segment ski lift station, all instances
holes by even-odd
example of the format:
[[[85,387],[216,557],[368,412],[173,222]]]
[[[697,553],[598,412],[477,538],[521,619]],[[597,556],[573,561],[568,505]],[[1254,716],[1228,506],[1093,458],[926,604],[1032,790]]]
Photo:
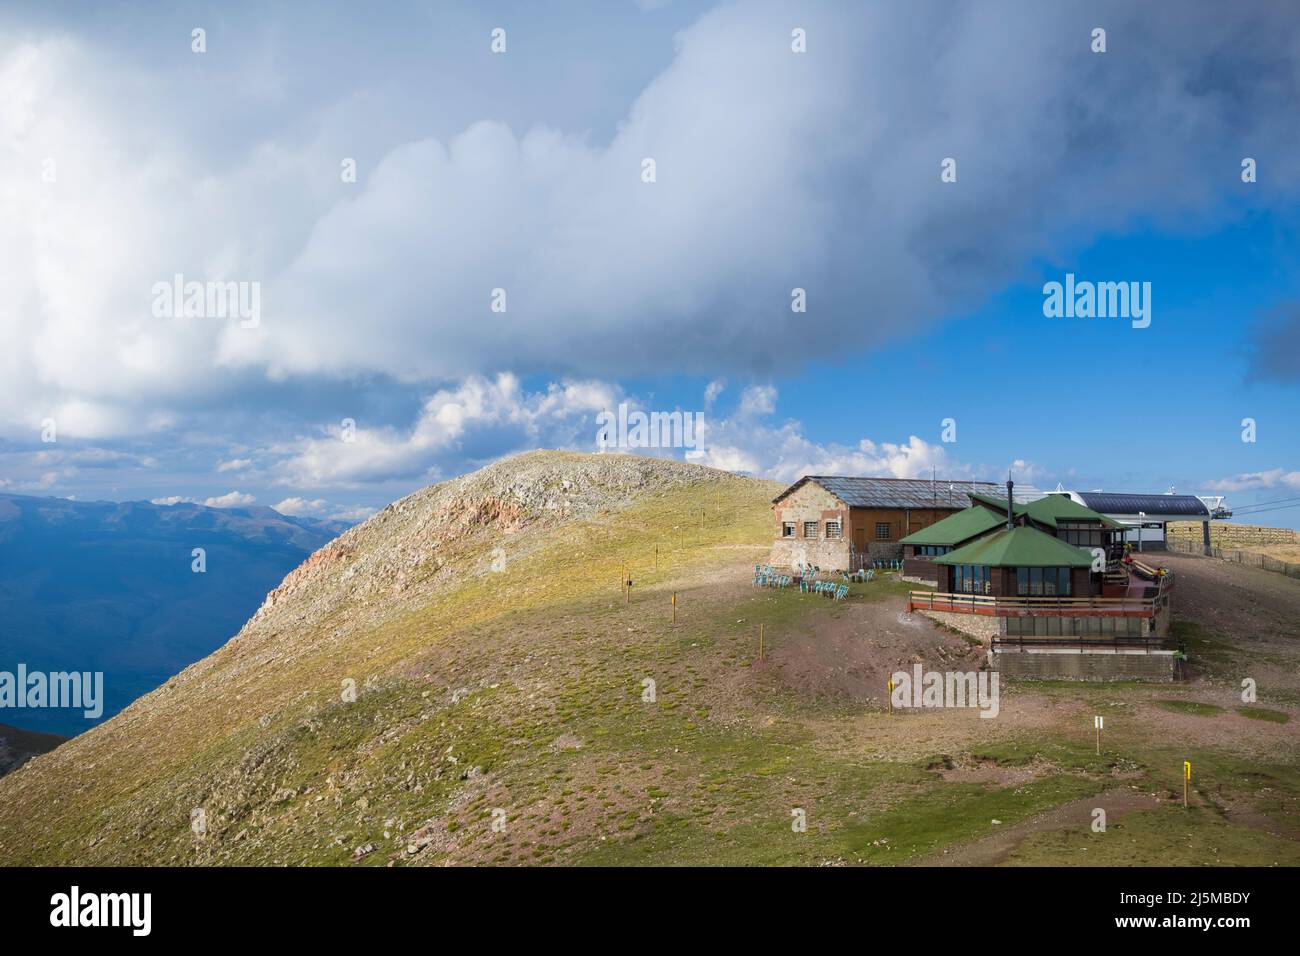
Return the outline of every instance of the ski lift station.
[[[1056,493],[1068,495],[1072,500],[1125,526],[1124,539],[1135,547],[1164,548],[1166,534],[1166,525],[1170,522],[1202,522],[1204,533],[1207,547],[1209,521],[1231,517],[1231,511],[1225,508],[1223,496],[1199,496],[1174,493],[1172,489],[1165,494],[1142,494],[1095,491],[1067,491],[1058,486]]]

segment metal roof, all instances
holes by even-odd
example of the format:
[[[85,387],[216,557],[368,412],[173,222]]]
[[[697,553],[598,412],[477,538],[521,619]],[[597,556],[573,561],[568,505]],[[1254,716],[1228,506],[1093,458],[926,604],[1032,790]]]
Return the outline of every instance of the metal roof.
[[[1008,567],[1090,567],[1094,559],[1090,553],[1031,527],[1018,526],[1012,530],[1004,530],[981,538],[934,559],[934,563],[946,565],[978,565]]]
[[[1056,494],[1050,494],[1024,507],[1024,513],[1034,521],[1054,529],[1058,527],[1058,521],[1097,521],[1104,527],[1114,529],[1123,527],[1120,523],[1099,512],[1078,503],[1066,495]]]
[[[1005,523],[1005,517],[985,507],[973,506],[949,516],[899,540],[901,544],[954,546]]]
[[[993,482],[865,477],[825,476],[812,475],[804,477],[781,493],[773,502],[775,504],[807,482],[814,482],[836,496],[850,507],[877,508],[940,508],[963,509],[969,506],[968,492],[995,494],[999,486]]]
[[[1150,517],[1168,515],[1184,516],[1190,518],[1209,518],[1210,512],[1198,497],[1190,495],[1113,493],[1103,492],[1074,492],[1076,496],[1081,499],[1086,507],[1106,515],[1124,515],[1136,517],[1141,512]]]

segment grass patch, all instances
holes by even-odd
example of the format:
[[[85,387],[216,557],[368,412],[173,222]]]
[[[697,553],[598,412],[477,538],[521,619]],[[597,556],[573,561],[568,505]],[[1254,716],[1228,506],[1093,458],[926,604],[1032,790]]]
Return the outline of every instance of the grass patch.
[[[1158,699],[1151,702],[1156,706],[1168,711],[1177,713],[1208,717],[1220,715],[1224,709],[1216,705],[1198,702],[1172,699]]]
[[[1284,712],[1260,707],[1247,707],[1243,706],[1236,708],[1238,714],[1252,719],[1281,724],[1289,723],[1290,715]]]
[[[1175,804],[1153,810],[1134,812],[1110,823],[1104,833],[1094,833],[1089,826],[1030,834],[1008,857],[1004,865],[1039,866],[1073,865],[1078,866],[1300,866],[1300,844],[1250,827],[1233,824],[1208,807],[1196,807],[1186,810]]]

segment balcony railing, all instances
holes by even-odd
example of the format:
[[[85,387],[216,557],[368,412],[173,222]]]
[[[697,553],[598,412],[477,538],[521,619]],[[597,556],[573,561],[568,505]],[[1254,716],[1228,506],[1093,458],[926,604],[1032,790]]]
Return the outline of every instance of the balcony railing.
[[[908,612],[919,609],[971,614],[994,617],[1122,617],[1145,618],[1155,617],[1159,599],[1124,597],[1109,598],[1093,597],[1012,597],[959,593],[911,591],[908,600]]]

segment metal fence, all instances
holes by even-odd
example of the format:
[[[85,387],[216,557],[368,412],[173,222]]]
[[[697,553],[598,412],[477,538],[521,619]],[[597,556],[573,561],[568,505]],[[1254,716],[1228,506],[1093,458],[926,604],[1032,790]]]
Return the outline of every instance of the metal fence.
[[[1284,561],[1261,553],[1236,549],[1227,549],[1211,546],[1208,556],[1270,571],[1300,579],[1300,564]],[[1170,551],[1199,555],[1206,555],[1206,550],[1200,541],[1188,541],[1170,537],[1166,542]]]

